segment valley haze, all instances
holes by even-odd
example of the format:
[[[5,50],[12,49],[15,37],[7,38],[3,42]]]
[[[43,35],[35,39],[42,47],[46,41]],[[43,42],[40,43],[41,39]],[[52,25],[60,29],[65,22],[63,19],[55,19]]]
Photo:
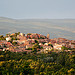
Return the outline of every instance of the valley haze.
[[[72,40],[75,40],[75,19],[13,19],[4,17],[0,17],[0,35],[4,35],[8,33],[10,33],[21,32],[26,34],[29,33],[37,33],[45,35],[47,35],[48,32],[50,34],[50,38],[56,38],[60,37],[65,38]]]

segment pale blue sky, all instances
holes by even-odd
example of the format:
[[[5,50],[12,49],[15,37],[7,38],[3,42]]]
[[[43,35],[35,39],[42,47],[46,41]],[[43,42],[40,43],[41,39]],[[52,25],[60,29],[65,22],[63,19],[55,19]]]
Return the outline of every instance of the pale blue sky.
[[[7,17],[17,19],[67,19],[65,18],[70,19],[75,19],[75,0],[0,0],[0,17]]]

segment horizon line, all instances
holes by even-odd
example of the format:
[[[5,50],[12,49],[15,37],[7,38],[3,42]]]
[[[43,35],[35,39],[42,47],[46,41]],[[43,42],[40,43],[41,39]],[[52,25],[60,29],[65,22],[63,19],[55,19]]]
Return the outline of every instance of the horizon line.
[[[74,19],[75,19],[75,18],[14,18],[8,17],[0,16],[0,18],[6,18],[10,19],[19,20],[30,19],[55,19],[53,20],[58,19],[56,20],[61,19],[63,20],[64,19],[69,19],[67,20]]]

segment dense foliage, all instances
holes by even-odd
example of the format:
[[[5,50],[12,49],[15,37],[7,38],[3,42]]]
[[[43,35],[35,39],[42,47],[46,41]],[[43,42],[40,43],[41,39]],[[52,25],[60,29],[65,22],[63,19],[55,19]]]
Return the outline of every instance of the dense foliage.
[[[17,53],[6,51],[0,51],[0,75],[75,75],[75,54],[70,54],[65,52],[61,53],[57,53],[59,54],[56,53],[46,54],[38,54],[32,53],[26,54],[26,52],[21,53]]]
[[[5,40],[5,37],[2,35],[0,35],[0,40]]]

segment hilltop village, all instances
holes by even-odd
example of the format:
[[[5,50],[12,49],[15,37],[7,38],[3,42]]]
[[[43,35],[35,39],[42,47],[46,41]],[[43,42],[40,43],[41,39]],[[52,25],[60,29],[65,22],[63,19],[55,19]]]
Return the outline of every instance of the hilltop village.
[[[34,52],[41,53],[47,53],[56,52],[56,53],[64,51],[72,53],[73,51],[74,53],[75,45],[75,40],[70,40],[63,38],[58,38],[50,39],[50,35],[48,33],[47,36],[45,36],[41,34],[34,33],[30,33],[26,34],[18,32],[19,33],[7,34],[6,35],[6,36],[1,35],[0,38],[0,51],[3,51],[8,50],[12,52],[23,52],[30,53]]]

